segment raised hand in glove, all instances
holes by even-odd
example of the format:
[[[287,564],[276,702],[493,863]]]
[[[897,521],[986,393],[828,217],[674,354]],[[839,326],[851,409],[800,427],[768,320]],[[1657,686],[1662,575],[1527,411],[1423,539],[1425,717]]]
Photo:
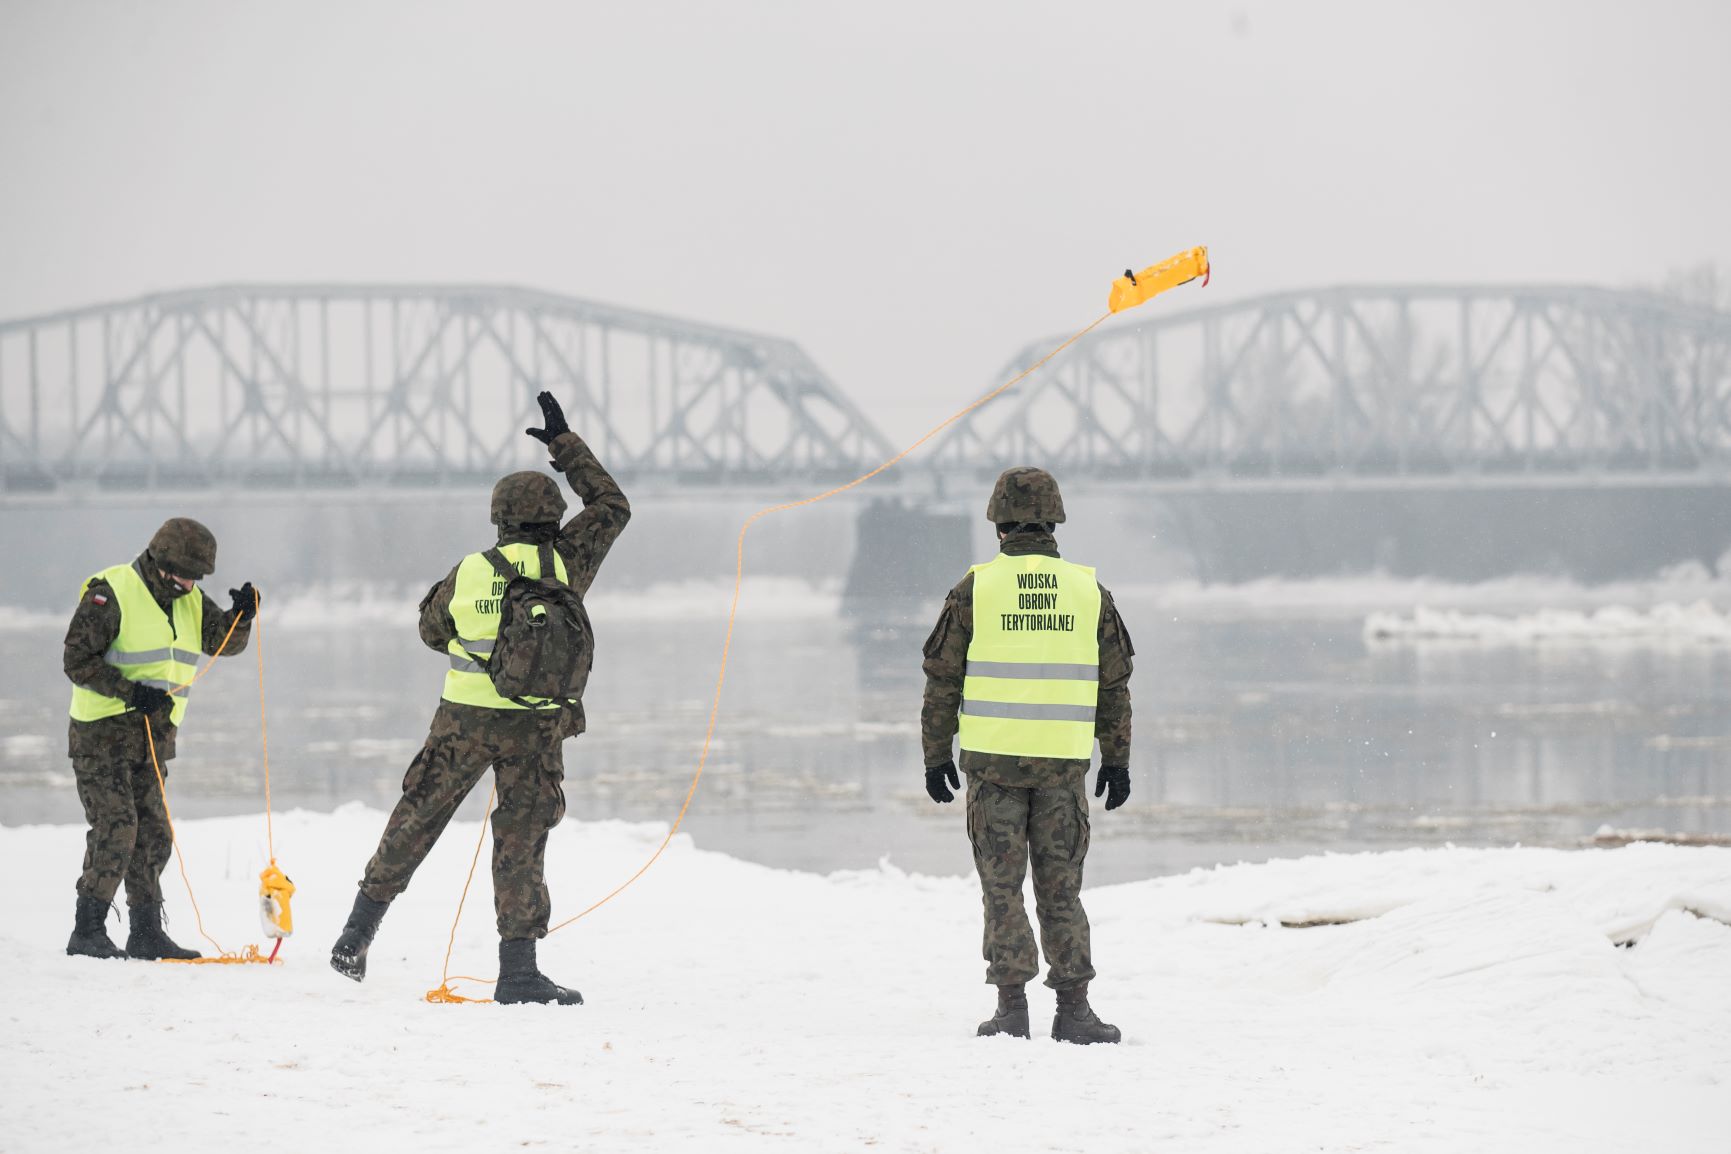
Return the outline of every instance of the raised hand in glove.
[[[128,704],[134,710],[148,714],[168,712],[172,708],[173,698],[168,692],[156,686],[141,682],[133,682],[128,698]]]
[[[525,430],[526,434],[546,444],[550,444],[557,436],[571,431],[558,402],[550,392],[544,391],[538,394],[537,399],[543,415],[544,428],[529,428]]]
[[[1101,766],[1097,774],[1094,795],[1097,799],[1104,793],[1106,797],[1105,809],[1109,811],[1118,808],[1126,802],[1130,794],[1130,780],[1128,767]]]
[[[230,611],[231,615],[242,624],[251,620],[257,615],[259,597],[252,583],[247,581],[241,588],[229,590],[232,600]]]
[[[928,794],[935,803],[949,803],[955,799],[952,790],[961,788],[955,764],[952,759],[940,765],[927,767],[925,771],[925,787]],[[944,784],[947,777],[948,785]]]

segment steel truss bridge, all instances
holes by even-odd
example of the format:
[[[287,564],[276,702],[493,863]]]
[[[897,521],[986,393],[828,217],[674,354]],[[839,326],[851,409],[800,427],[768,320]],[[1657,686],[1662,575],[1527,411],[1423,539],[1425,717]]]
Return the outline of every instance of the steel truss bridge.
[[[1296,291],[1175,314],[1144,305],[1129,324],[1098,331],[1041,372],[1031,386],[959,424],[931,454],[934,467],[986,476],[1005,462],[1041,463],[1059,474],[1163,488],[1343,487],[1724,484],[1731,469],[1731,316],[1651,294],[1574,287],[1390,286]],[[1006,378],[1054,348],[1057,338],[1026,346],[1004,369]]]
[[[421,487],[489,483],[506,470],[535,467],[545,456],[522,430],[541,423],[535,395],[544,388],[558,395],[569,419],[614,472],[695,486],[844,478],[893,451],[869,421],[796,344],[789,341],[510,287],[230,286],[169,293],[0,324],[0,484],[7,493],[128,489]]]
[[[0,498],[76,499],[81,493],[222,488],[377,490],[480,484],[542,459],[521,429],[539,421],[533,395],[548,388],[620,477],[686,491],[789,486],[848,478],[887,459],[894,447],[793,342],[510,287],[232,286],[171,293],[0,324]],[[1160,490],[1726,484],[1731,476],[1731,316],[1656,295],[1575,287],[1389,286],[1285,293],[1179,313],[1152,304],[1095,333],[1016,389],[950,430],[930,451],[884,480],[904,484],[990,476],[1008,464],[1039,463],[1078,483]],[[1007,364],[1000,381],[1050,351],[1057,340],[1032,343]]]

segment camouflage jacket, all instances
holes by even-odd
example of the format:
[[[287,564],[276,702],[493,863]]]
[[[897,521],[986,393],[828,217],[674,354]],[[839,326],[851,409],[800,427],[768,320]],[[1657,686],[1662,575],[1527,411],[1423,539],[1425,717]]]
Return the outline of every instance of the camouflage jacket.
[[[949,592],[938,621],[924,645],[925,690],[921,716],[924,762],[929,767],[951,760],[973,623],[973,573],[969,573]],[[1100,674],[1095,727],[1103,765],[1128,766],[1131,732],[1131,705],[1128,683],[1132,673],[1133,644],[1108,590],[1101,586],[1099,638]],[[1016,788],[1051,788],[1088,769],[1089,761],[1051,758],[1021,758],[962,750],[959,762],[961,770],[999,785]],[[1044,531],[1018,531],[1003,539],[1000,552],[1010,555],[1040,554],[1058,557],[1054,536]]]
[[[565,564],[570,586],[580,595],[586,594],[613,544],[632,516],[628,499],[579,435],[567,432],[552,440],[553,465],[560,470],[585,507],[561,527],[552,545]],[[461,562],[444,578],[433,586],[420,603],[419,633],[424,644],[443,654],[458,632],[449,610]],[[563,711],[565,737],[584,732],[585,722],[582,707]],[[500,529],[497,545],[513,544],[531,540],[515,531]]]
[[[86,589],[72,617],[63,644],[63,670],[72,683],[106,696],[125,699],[133,684],[104,658],[120,631],[121,613],[118,599],[107,581],[93,580]],[[89,722],[69,721],[68,754],[72,757],[94,757],[128,764],[149,760],[149,745],[141,714],[129,713]],[[250,621],[236,624],[225,648],[223,644],[234,618],[200,589],[196,595],[203,597],[201,652],[213,656],[221,646],[224,656],[244,652],[250,636]],[[158,604],[168,614],[172,599],[166,583],[142,554],[132,563]],[[159,761],[175,757],[176,727],[165,720],[153,726],[152,734]]]

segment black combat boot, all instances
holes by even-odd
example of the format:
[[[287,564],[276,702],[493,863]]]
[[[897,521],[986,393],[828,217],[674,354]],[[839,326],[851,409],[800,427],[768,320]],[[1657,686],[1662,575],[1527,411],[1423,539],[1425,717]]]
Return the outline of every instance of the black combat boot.
[[[106,959],[125,958],[127,953],[116,947],[107,934],[104,923],[110,905],[98,899],[80,896],[77,900],[75,910],[75,927],[66,946],[67,955]]]
[[[1115,1026],[1102,1022],[1090,1007],[1087,996],[1088,984],[1083,983],[1075,987],[1057,990],[1057,1008],[1053,1023],[1052,1036],[1054,1040],[1080,1044],[1103,1043],[1118,1043],[1121,1039],[1121,1031]]]
[[[368,950],[389,903],[372,900],[361,892],[357,892],[356,900],[346,923],[331,952],[330,965],[340,974],[357,982],[363,981],[366,973],[366,961]]]
[[[170,939],[162,927],[162,902],[129,905],[129,934],[125,946],[126,956],[133,959],[148,960],[190,960],[202,957],[198,951],[183,948]]]
[[[494,1000],[500,1004],[553,1003],[563,1005],[579,1005],[584,1001],[578,991],[559,986],[539,971],[536,962],[536,939],[501,940],[500,947],[500,973],[495,987]]]
[[[999,986],[996,1010],[993,1016],[979,1025],[976,1033],[979,1037],[1006,1035],[1025,1039],[1030,1037],[1029,1010],[1024,983]]]

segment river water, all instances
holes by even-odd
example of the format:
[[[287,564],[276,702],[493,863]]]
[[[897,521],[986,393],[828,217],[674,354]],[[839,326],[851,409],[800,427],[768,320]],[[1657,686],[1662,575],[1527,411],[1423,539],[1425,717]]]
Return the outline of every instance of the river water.
[[[1616,644],[1381,643],[1366,639],[1356,594],[1286,605],[1262,595],[1181,598],[1153,589],[1119,591],[1119,604],[1136,640],[1134,797],[1120,812],[1094,811],[1090,880],[1109,883],[1226,862],[1318,851],[1432,845],[1576,844],[1601,827],[1731,835],[1731,646],[1684,639]],[[699,845],[775,866],[825,871],[890,864],[913,872],[960,873],[970,868],[960,805],[933,806],[921,789],[919,647],[937,605],[898,602],[844,617],[833,594],[791,580],[748,584],[709,766],[685,827]],[[418,643],[411,596],[340,590],[285,601],[266,627],[266,700],[275,806],[326,810],[351,802],[389,808],[436,703],[444,662]],[[566,745],[567,794],[574,817],[666,821],[679,809],[698,759],[722,644],[728,589],[713,584],[593,600],[600,650],[587,698],[590,732]],[[0,823],[75,822],[81,817],[64,751],[66,685],[59,669],[61,622],[52,614],[0,613]],[[170,782],[177,817],[258,811],[262,784],[256,663],[252,652],[224,662],[199,686]],[[331,601],[341,605],[338,624],[318,621]],[[317,847],[278,847],[292,858]],[[485,788],[464,809],[478,815]]]

